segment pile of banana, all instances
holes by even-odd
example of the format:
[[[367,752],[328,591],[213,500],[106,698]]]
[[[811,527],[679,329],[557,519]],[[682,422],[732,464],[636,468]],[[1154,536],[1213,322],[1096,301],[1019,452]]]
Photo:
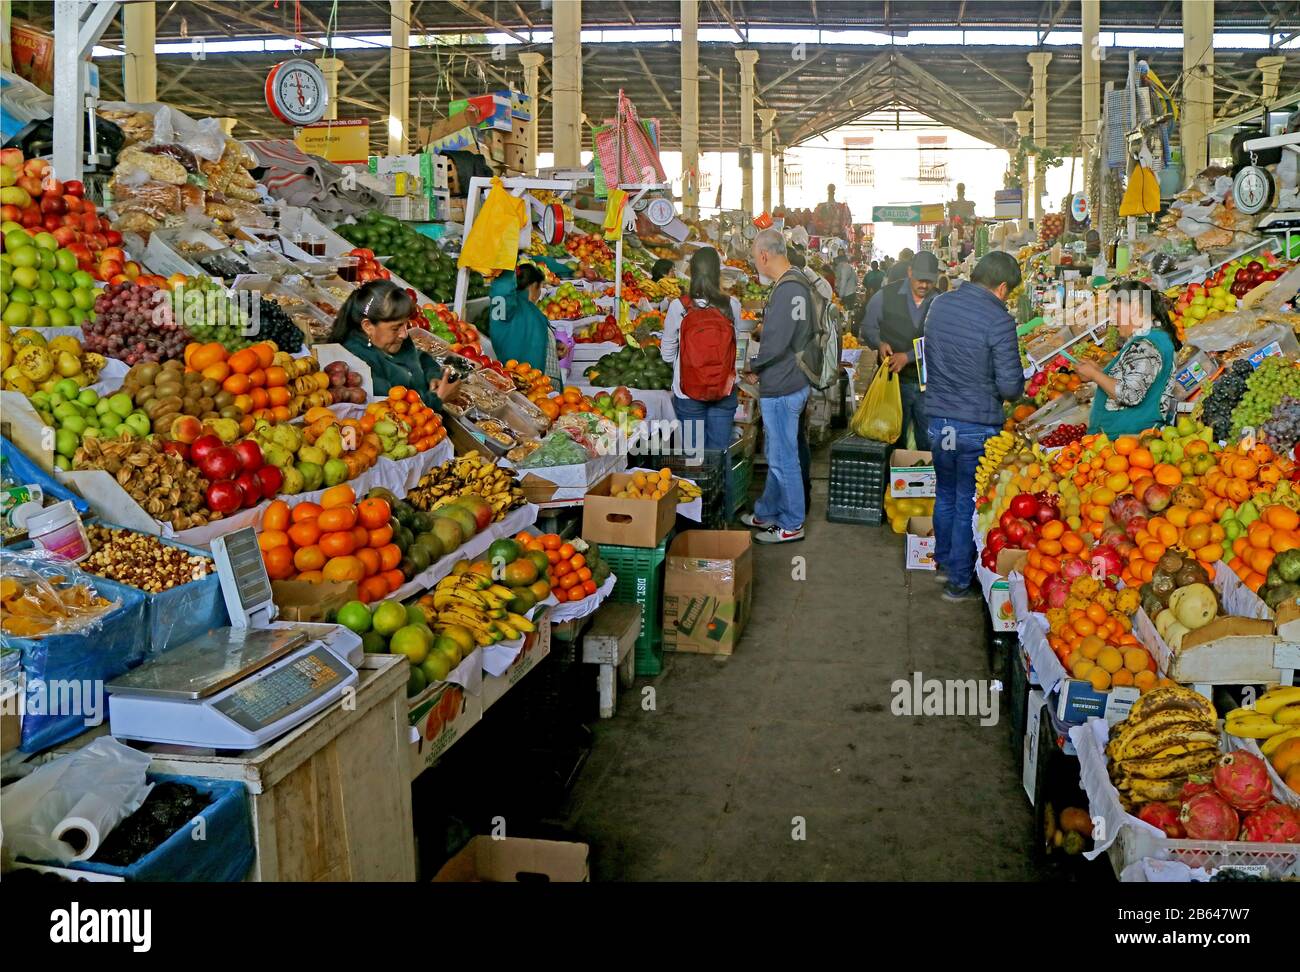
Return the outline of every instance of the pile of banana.
[[[1253,708],[1238,708],[1227,713],[1225,717],[1225,729],[1231,736],[1261,740],[1260,747],[1264,755],[1268,756],[1289,738],[1300,737],[1300,686],[1281,686],[1269,690],[1255,700]]]
[[[986,440],[983,453],[978,464],[975,481],[977,495],[983,494],[990,479],[999,468],[1006,455],[1015,449],[1017,444],[1015,435],[1010,431],[1004,429],[996,435]]]
[[[676,485],[679,492],[678,504],[688,503],[701,496],[702,492],[701,488],[694,482],[690,480],[674,477],[673,481]]]
[[[649,280],[639,281],[639,287],[648,299],[677,298],[682,294],[681,283],[675,276],[670,275],[662,278],[658,281]]]
[[[405,499],[417,509],[428,512],[449,504],[468,493],[482,497],[494,511],[494,520],[501,520],[508,511],[525,504],[525,497],[510,469],[498,465],[489,457],[485,457],[477,451],[471,451],[446,462],[425,474]]]
[[[1131,812],[1145,802],[1177,800],[1189,776],[1210,774],[1221,755],[1216,713],[1212,702],[1185,686],[1162,686],[1151,690],[1135,701],[1128,717],[1112,727],[1106,751],[1110,760],[1109,773],[1125,809]]]
[[[436,635],[445,627],[458,626],[468,629],[473,635],[477,645],[484,646],[515,639],[535,630],[534,623],[522,615],[509,611],[506,606],[515,596],[514,592],[482,575],[468,571],[443,578],[430,593],[421,597],[418,603],[429,619],[430,626]]]
[[[529,256],[541,256],[547,253],[548,248],[543,238],[540,233],[535,230],[531,232],[530,242],[526,252]]]

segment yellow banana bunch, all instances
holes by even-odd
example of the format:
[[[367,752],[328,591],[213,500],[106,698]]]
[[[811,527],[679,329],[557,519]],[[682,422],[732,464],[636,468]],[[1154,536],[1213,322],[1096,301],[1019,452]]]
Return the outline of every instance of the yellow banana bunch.
[[[976,474],[976,491],[979,495],[984,492],[989,480],[999,467],[1005,457],[1015,446],[1015,436],[1009,431],[1005,429],[986,441],[984,452],[979,461]]]
[[[1280,710],[1300,702],[1300,686],[1279,686],[1267,691],[1255,701],[1254,711],[1266,715],[1272,716]]]
[[[1225,719],[1225,728],[1228,733],[1239,738],[1266,739],[1285,731],[1287,727],[1274,721],[1273,717],[1247,709],[1237,709],[1228,713]]]

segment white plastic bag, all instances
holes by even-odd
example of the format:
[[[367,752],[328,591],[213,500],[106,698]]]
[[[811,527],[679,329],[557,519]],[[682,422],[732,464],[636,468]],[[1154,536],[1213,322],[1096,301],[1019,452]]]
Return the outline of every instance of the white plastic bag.
[[[0,817],[6,846],[14,856],[36,862],[54,860],[64,862],[89,859],[114,827],[141,806],[153,787],[144,778],[152,757],[128,747],[111,736],[102,736],[76,753],[56,759],[0,792]]]

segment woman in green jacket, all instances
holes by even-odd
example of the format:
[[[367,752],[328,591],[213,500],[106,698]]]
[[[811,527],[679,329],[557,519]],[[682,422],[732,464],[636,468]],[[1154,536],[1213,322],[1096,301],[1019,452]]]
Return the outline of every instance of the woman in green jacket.
[[[457,393],[459,382],[446,373],[432,356],[416,348],[408,335],[409,320],[415,305],[408,294],[390,281],[376,280],[365,284],[351,294],[340,309],[329,340],[341,345],[370,366],[375,396],[386,396],[392,386],[403,386],[416,390],[426,405],[442,413],[442,402]]]
[[[1125,342],[1116,356],[1104,369],[1089,361],[1077,361],[1074,368],[1081,378],[1096,382],[1098,389],[1093,401],[1088,429],[1090,433],[1103,432],[1112,439],[1119,435],[1134,434],[1164,425],[1173,408],[1172,379],[1177,343],[1163,296],[1142,282],[1128,281],[1111,288],[1109,304],[1111,319]]]
[[[555,337],[549,321],[536,305],[544,277],[541,271],[532,263],[521,263],[513,273],[503,272],[492,283],[489,290],[488,327],[493,349],[498,359],[503,362],[514,360],[526,363],[539,370],[556,382],[562,380],[555,348]]]

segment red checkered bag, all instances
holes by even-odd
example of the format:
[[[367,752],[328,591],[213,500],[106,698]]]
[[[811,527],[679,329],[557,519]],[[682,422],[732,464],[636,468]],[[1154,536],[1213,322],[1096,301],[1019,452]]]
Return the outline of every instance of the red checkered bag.
[[[640,120],[632,103],[620,89],[617,118],[607,121],[605,128],[595,134],[595,149],[606,184],[612,186],[667,181],[656,147],[648,131]]]

